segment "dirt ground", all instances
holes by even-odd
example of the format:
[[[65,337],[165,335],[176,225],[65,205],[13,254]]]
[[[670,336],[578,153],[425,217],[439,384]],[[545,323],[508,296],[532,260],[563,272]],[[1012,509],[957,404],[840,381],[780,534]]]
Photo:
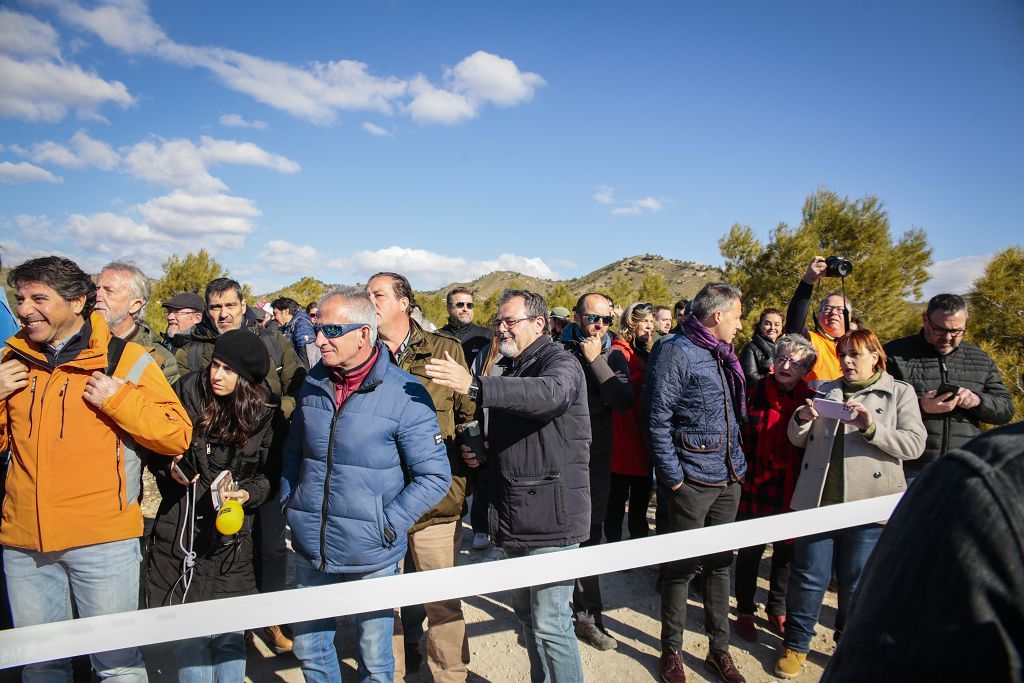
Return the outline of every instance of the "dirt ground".
[[[605,603],[604,622],[619,644],[616,650],[601,652],[581,643],[580,648],[586,681],[617,683],[658,680],[660,595],[655,591],[656,567],[645,567],[602,576],[602,592]],[[516,683],[529,681],[528,658],[520,640],[517,622],[503,593],[470,597],[463,602],[471,653],[469,682]],[[730,649],[739,669],[750,683],[777,680],[771,672],[781,646],[781,638],[768,631],[763,611],[756,616],[761,629],[758,643],[747,643],[733,633]],[[304,680],[293,655],[274,656],[261,639],[256,637],[248,655],[247,680],[256,683],[272,681],[297,682]],[[703,631],[703,612],[699,597],[691,594],[683,649],[688,681],[716,681],[704,667],[708,641]],[[795,680],[803,682],[817,681],[834,649],[832,625],[835,616],[836,595],[828,592],[821,619],[803,674]],[[144,647],[143,652],[151,681],[161,682],[177,680],[173,653],[174,643]],[[354,632],[351,618],[340,618],[336,642],[342,662],[343,681],[358,681],[354,652]],[[466,533],[457,564],[471,564],[489,561],[489,552],[470,550],[471,533]],[[766,597],[769,556],[767,552],[761,566],[758,600],[762,605]],[[425,663],[417,672],[407,675],[406,683],[427,683],[431,678]],[[0,683],[17,680],[16,671],[0,672]],[[146,511],[152,514],[154,501],[147,500]]]

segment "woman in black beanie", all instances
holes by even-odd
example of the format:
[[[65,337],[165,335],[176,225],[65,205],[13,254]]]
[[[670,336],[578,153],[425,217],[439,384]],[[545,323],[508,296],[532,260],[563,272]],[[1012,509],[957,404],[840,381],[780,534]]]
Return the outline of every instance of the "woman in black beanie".
[[[146,587],[148,606],[153,607],[252,594],[257,592],[251,531],[254,512],[271,494],[268,460],[281,457],[274,434],[283,434],[281,413],[265,380],[272,362],[260,338],[244,328],[223,333],[216,340],[210,366],[179,379],[174,388],[194,425],[193,436],[189,451],[173,459],[174,467],[163,458],[151,464],[162,498],[149,541]],[[245,644],[241,631],[191,639],[181,642],[176,650],[180,681],[242,682],[245,676]],[[245,514],[241,530],[227,537],[218,531],[210,484],[227,470],[238,488],[222,497],[239,501]]]

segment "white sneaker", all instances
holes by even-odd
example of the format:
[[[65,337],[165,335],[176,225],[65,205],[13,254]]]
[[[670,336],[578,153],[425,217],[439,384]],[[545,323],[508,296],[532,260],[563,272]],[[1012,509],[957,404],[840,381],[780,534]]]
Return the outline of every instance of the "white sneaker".
[[[483,550],[490,546],[491,542],[489,536],[485,533],[475,533],[472,542],[472,549],[477,550]]]

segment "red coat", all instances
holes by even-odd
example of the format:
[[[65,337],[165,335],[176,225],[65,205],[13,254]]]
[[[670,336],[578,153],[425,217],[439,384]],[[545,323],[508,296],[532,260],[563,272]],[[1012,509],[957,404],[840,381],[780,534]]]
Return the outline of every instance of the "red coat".
[[[640,400],[646,369],[646,363],[632,347],[630,343],[616,336],[612,342],[612,346],[620,350],[626,358],[629,369],[629,378],[633,392],[633,406],[627,412],[613,412],[612,417],[613,438],[612,473],[639,476],[651,476],[652,468],[650,457],[641,435],[640,417],[641,413]]]

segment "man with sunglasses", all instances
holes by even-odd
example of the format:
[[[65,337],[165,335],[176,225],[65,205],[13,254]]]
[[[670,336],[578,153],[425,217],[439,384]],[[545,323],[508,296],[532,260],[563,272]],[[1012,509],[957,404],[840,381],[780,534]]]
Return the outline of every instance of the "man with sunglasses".
[[[448,292],[446,299],[448,314],[448,321],[441,330],[459,339],[462,346],[467,366],[471,366],[480,350],[490,342],[492,337],[492,331],[474,323],[474,293],[466,287],[457,287]]]
[[[560,337],[561,343],[579,362],[584,371],[591,428],[589,475],[591,495],[591,534],[581,547],[597,545],[601,542],[611,484],[612,412],[626,412],[633,406],[633,393],[629,379],[629,368],[625,356],[613,346],[610,328],[614,318],[610,301],[603,294],[587,293],[579,298],[574,309],[574,322],[565,327]],[[600,589],[599,576],[577,578],[573,598],[576,636],[600,651],[614,649],[618,643],[604,628],[602,616],[603,607]]]
[[[445,332],[427,332],[409,315],[415,303],[415,295],[407,278],[398,273],[380,272],[371,277],[367,285],[367,291],[377,311],[379,334],[395,364],[415,377],[426,389],[432,400],[443,441],[447,449],[451,473],[451,485],[446,496],[415,523],[409,533],[409,550],[405,563],[406,572],[452,567],[461,544],[462,532],[461,518],[466,511],[468,469],[456,440],[455,426],[474,420],[476,407],[473,400],[431,381],[424,369],[431,358],[450,358],[468,370],[459,341]],[[459,598],[421,605],[406,606],[401,609],[400,633],[404,635],[404,645],[396,643],[396,669],[399,679],[405,673],[415,670],[421,657],[419,646],[424,618],[427,622],[426,645],[428,664],[437,681],[465,681],[468,671],[469,649],[461,603]]]
[[[896,378],[910,383],[918,393],[922,417],[928,433],[926,448],[920,459],[904,462],[904,472],[909,482],[916,478],[925,467],[947,452],[961,446],[980,432],[980,423],[999,425],[1010,422],[1015,411],[1011,396],[1004,385],[998,368],[990,356],[975,345],[964,341],[968,316],[967,302],[960,296],[953,294],[938,294],[929,301],[926,312],[922,314],[922,328],[919,333],[889,342],[883,347],[888,357],[888,371]]]

